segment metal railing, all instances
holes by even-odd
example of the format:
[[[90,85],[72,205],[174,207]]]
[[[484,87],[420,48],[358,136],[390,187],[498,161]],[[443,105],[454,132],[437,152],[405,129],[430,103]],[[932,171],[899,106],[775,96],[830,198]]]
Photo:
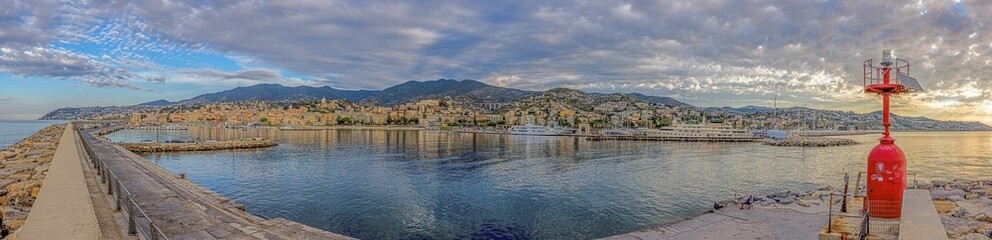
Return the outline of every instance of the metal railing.
[[[854,194],[862,196],[866,194],[863,192],[867,183],[867,173],[864,171],[859,171],[857,176],[857,180],[855,182],[855,189]],[[919,189],[919,184],[917,174],[913,172],[909,172],[905,175],[907,175],[907,181],[911,176],[912,180],[912,184],[907,183],[907,188],[912,189]],[[862,176],[866,176],[863,179]]]
[[[863,240],[867,239],[870,233],[870,202],[865,204],[869,204],[860,220],[862,221],[856,226],[858,227],[851,232],[849,238],[854,239]]]
[[[150,219],[146,212],[138,205],[133,196],[134,196],[121,182],[117,174],[108,168],[106,162],[99,158],[92,149],[86,138],[94,139],[91,134],[76,128],[78,134],[88,159],[100,177],[100,181],[107,184],[107,194],[114,195],[115,201],[115,210],[121,210],[123,214],[127,217],[127,233],[133,236],[140,232],[142,239],[159,240],[157,239],[168,240],[158,225]]]
[[[899,229],[901,206],[900,202],[889,200],[877,200],[869,199],[866,194],[865,188],[867,177],[865,171],[859,172],[854,183],[854,191],[849,194],[838,194],[852,197],[855,199],[851,203],[854,207],[853,209],[849,208],[847,210],[852,211],[850,215],[855,214],[857,223],[847,237],[850,239],[887,239],[897,237]],[[912,184],[907,184],[907,188],[919,188],[918,180],[915,173],[908,173],[907,178],[912,177]],[[828,214],[828,216],[833,216],[833,214]]]
[[[901,218],[892,218],[899,215],[900,204],[896,201],[882,200],[874,200],[866,198],[863,218],[860,224],[860,229],[857,233],[862,234],[869,239],[894,239],[898,237]]]

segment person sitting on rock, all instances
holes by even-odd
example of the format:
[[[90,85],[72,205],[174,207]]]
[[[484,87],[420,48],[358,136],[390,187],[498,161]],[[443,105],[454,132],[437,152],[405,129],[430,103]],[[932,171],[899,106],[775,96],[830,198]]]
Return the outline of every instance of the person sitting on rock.
[[[751,209],[752,207],[752,203],[754,200],[753,195],[749,195],[747,199],[745,200],[743,205],[744,205],[743,209]]]

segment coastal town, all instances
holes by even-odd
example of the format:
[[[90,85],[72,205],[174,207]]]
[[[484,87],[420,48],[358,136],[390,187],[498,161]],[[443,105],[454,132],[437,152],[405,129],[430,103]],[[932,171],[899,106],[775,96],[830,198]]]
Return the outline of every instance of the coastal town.
[[[878,112],[857,114],[853,112],[820,110],[802,107],[776,108],[751,106],[739,108],[696,107],[686,104],[657,103],[643,100],[627,94],[593,94],[571,89],[557,88],[506,103],[487,103],[461,97],[447,97],[412,99],[400,104],[384,106],[374,102],[353,102],[343,99],[333,99],[278,101],[265,100],[220,102],[197,104],[173,104],[161,106],[138,105],[129,107],[115,107],[113,111],[100,110],[96,115],[78,112],[85,107],[54,111],[42,119],[90,119],[121,120],[136,124],[167,124],[172,123],[241,126],[305,127],[362,125],[381,126],[409,126],[438,129],[465,128],[486,128],[504,131],[515,125],[535,124],[543,126],[552,125],[590,130],[596,133],[605,129],[640,128],[657,128],[681,124],[703,124],[713,120],[721,121],[721,125],[737,129],[770,130],[876,131],[882,129],[875,123],[882,115]],[[921,117],[906,117],[894,116],[894,129],[924,131],[957,131],[992,130],[990,126],[973,122],[939,121]]]

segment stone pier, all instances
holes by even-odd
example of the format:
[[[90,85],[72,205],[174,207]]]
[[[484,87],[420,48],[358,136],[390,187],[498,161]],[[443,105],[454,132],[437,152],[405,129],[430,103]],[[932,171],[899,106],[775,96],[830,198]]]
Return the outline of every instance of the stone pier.
[[[52,162],[37,199],[25,223],[18,232],[18,239],[100,239],[100,229],[84,176],[78,137],[71,124],[65,130],[59,143]]]
[[[49,170],[33,208],[24,225],[17,232],[17,239],[255,239],[353,239],[348,237],[318,229],[281,218],[265,219],[245,212],[243,206],[185,179],[179,178],[157,165],[104,139],[94,136],[100,129],[76,131],[71,123],[62,135]],[[128,230],[131,225],[136,226],[130,235]]]

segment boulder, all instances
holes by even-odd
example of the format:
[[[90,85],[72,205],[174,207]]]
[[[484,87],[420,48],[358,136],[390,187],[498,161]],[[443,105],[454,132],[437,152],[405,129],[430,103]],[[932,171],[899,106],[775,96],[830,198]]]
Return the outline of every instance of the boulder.
[[[4,219],[3,222],[2,222],[5,228],[11,231],[14,231],[24,225],[25,221],[26,220],[8,220]]]
[[[969,233],[958,239],[967,240],[986,240],[990,239],[990,238],[986,236],[979,233]]]
[[[953,196],[957,196],[963,199],[967,194],[964,190],[958,189],[933,189],[930,191],[934,200],[943,199],[949,199]]]
[[[992,224],[985,224],[976,229],[975,232],[983,235],[988,237],[992,237]]]
[[[952,210],[950,215],[954,217],[962,218],[966,216],[968,213],[964,208],[958,207],[953,210]]]
[[[8,163],[3,166],[4,170],[7,170],[13,172],[20,172],[24,171],[33,170],[39,166],[39,164],[34,162],[15,162],[11,163]]]
[[[9,185],[17,181],[13,179],[0,179],[0,189],[6,188]]]
[[[949,238],[958,238],[963,236],[969,233],[974,233],[982,226],[987,223],[966,219],[943,216],[941,220],[947,232]]]
[[[811,204],[805,200],[801,199],[800,199],[796,201],[796,204],[801,206],[804,207],[810,207]]]
[[[992,223],[992,216],[983,212],[976,215],[974,219],[980,221],[986,222],[988,223]]]
[[[24,220],[26,219],[28,215],[28,211],[22,208],[13,206],[8,206],[1,209],[0,210],[0,215],[2,215],[3,219],[6,220]]]
[[[795,200],[791,197],[787,197],[777,200],[778,203],[783,204],[790,204],[794,202]]]
[[[26,159],[38,159],[45,155],[45,150],[47,149],[33,149],[24,154]]]
[[[6,178],[20,182],[31,178],[32,172],[22,172],[24,173],[20,173],[9,176]]]

